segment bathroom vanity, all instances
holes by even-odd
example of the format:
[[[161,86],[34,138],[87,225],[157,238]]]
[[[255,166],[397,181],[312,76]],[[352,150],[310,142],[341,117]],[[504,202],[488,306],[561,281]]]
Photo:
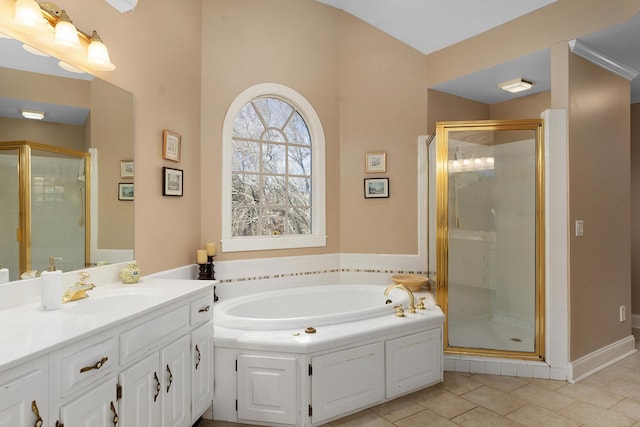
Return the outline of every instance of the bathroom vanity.
[[[100,285],[88,293],[89,298],[64,304],[61,310],[43,311],[38,301],[0,310],[0,424],[14,427],[39,426],[75,427],[90,426],[120,427],[135,426],[191,426],[213,403],[213,360],[212,343],[213,281],[145,279],[135,286],[116,283]]]

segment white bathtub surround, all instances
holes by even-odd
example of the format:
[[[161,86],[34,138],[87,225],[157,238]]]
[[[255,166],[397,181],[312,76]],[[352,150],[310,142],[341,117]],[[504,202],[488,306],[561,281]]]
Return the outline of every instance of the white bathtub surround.
[[[427,302],[429,308],[403,318],[395,316],[392,304],[385,305],[384,285],[328,285],[267,292],[233,298],[217,303],[214,310],[214,335],[216,392],[214,410],[214,419],[254,424],[302,426],[318,425],[442,381],[442,324],[444,316],[432,299]],[[405,301],[407,296],[403,291],[389,295],[395,302]],[[369,310],[381,309],[384,313],[373,313]],[[358,307],[362,303],[368,301],[368,307]],[[260,330],[247,329],[257,324]],[[236,324],[245,329],[235,329]],[[360,321],[353,317],[360,314]]]

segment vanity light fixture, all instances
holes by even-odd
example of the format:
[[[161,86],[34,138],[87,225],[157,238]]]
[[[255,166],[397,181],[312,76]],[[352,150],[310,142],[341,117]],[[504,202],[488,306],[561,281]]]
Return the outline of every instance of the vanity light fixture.
[[[40,120],[44,119],[45,113],[43,113],[45,112],[22,109],[21,112],[22,116],[27,119]]]
[[[49,48],[64,53],[68,52],[74,59],[88,68],[104,71],[110,71],[115,69],[115,65],[111,62],[107,48],[95,31],[90,35],[76,28],[65,11],[61,9],[55,4],[44,1],[39,3],[34,0],[16,0],[15,5],[14,25],[19,32],[23,33],[27,32],[38,37],[39,42]],[[78,57],[78,52],[86,52],[84,58]],[[46,34],[42,37],[42,33]]]
[[[535,83],[519,78],[515,79],[498,84],[501,89],[507,91],[511,93],[516,93],[527,90],[531,89]]]

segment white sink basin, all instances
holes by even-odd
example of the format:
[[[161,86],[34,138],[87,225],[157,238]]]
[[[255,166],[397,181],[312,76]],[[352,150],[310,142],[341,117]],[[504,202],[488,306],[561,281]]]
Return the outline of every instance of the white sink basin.
[[[146,288],[135,288],[123,289],[112,289],[96,292],[90,291],[86,292],[89,297],[62,305],[65,313],[73,315],[87,315],[108,312],[114,312],[134,309],[137,307],[146,307],[160,299],[161,293],[157,290]]]

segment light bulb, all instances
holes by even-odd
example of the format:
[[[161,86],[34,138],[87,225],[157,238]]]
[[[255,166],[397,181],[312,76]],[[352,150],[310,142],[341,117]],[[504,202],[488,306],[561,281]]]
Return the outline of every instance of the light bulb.
[[[74,48],[79,48],[81,47],[76,27],[72,23],[64,10],[63,9],[55,26],[55,42],[61,45]]]
[[[15,6],[15,21],[21,25],[31,27],[43,27],[43,22],[44,24],[42,13],[39,4],[34,0],[17,0]]]
[[[91,67],[100,70],[107,71],[111,71],[115,69],[115,65],[110,60],[107,48],[101,40],[96,31],[93,32],[90,38],[91,41],[88,48],[88,61]]]

